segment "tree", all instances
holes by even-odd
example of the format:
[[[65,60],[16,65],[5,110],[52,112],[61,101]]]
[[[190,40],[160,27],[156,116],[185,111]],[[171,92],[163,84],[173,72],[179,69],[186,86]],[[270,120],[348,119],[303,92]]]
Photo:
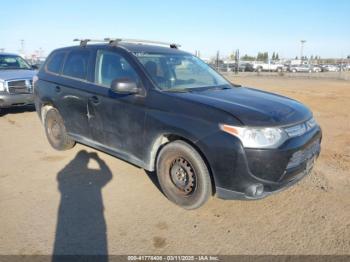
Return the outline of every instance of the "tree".
[[[273,52],[271,60],[272,58],[273,62],[275,59],[276,61],[275,52]]]
[[[263,61],[267,62],[267,61],[269,58],[268,52],[258,52],[258,54],[256,60],[259,61]]]
[[[256,58],[252,56],[250,56],[246,54],[242,57],[241,56],[241,60],[246,61],[252,61],[256,60]]]
[[[279,55],[280,54],[276,53],[275,58],[275,60],[279,60]]]
[[[350,59],[350,55],[349,56],[348,54],[347,59]]]
[[[263,55],[264,61],[267,62],[269,58],[268,52],[265,52]]]
[[[298,56],[297,57],[296,55],[295,60],[298,60]]]

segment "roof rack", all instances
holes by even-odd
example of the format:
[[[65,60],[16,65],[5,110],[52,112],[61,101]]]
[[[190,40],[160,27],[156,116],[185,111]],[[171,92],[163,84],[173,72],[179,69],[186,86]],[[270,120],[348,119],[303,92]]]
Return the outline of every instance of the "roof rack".
[[[75,39],[73,40],[74,42],[78,41],[80,42],[80,46],[83,47],[85,47],[86,46],[88,42],[106,42],[103,38],[102,40],[100,39]]]
[[[168,46],[171,48],[179,49],[177,48],[181,47],[181,45],[173,43],[164,42],[147,40],[135,39],[112,38],[111,38],[106,38],[102,39],[75,39],[72,41],[80,41],[80,46],[84,47],[86,46],[88,42],[108,42],[108,44],[114,46],[119,45],[117,44],[121,42],[130,43],[149,44],[163,45]]]

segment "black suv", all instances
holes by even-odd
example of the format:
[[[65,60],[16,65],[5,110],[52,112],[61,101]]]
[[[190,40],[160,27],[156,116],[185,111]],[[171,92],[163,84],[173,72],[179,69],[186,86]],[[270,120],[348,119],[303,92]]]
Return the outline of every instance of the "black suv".
[[[155,171],[162,189],[168,199],[187,209],[199,208],[213,194],[225,199],[259,199],[292,185],[309,173],[320,151],[321,129],[314,119],[310,110],[299,102],[282,96],[232,84],[194,55],[179,50],[177,45],[161,46],[157,43],[116,39],[105,43],[91,44],[85,39],[80,45],[55,50],[50,55],[38,74],[34,87],[36,109],[45,127],[48,140],[55,149],[64,150],[71,148],[78,142],[108,153],[150,171]]]

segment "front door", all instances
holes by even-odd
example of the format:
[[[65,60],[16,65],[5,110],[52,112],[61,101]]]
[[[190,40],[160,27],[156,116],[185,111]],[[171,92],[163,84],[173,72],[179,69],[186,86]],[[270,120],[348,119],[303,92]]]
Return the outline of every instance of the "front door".
[[[141,82],[135,70],[125,58],[120,53],[104,50],[98,50],[97,55],[94,91],[89,94],[88,101],[89,121],[93,139],[97,142],[122,155],[126,158],[136,158],[134,162],[138,162],[137,160],[142,158],[141,154],[143,145],[144,118],[146,114],[144,108],[144,96],[136,95],[114,94],[110,89],[111,82],[116,79],[121,78],[127,78],[135,81],[141,86]]]

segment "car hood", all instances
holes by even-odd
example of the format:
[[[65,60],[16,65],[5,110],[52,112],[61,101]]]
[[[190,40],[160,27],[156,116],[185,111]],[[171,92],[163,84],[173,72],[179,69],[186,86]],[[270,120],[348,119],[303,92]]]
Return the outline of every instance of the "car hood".
[[[236,88],[224,89],[217,89],[202,91],[196,91],[184,93],[176,93],[176,95],[192,101],[207,105],[225,111],[229,113],[241,121],[244,125],[253,126],[271,126],[288,125],[307,120],[312,117],[311,111],[304,105],[292,99],[264,91],[243,87],[234,87]]]
[[[0,79],[3,80],[8,81],[6,80],[21,79],[31,79],[36,73],[36,71],[32,70],[22,70],[24,69],[18,70],[10,70],[6,69],[4,70],[0,70]]]

